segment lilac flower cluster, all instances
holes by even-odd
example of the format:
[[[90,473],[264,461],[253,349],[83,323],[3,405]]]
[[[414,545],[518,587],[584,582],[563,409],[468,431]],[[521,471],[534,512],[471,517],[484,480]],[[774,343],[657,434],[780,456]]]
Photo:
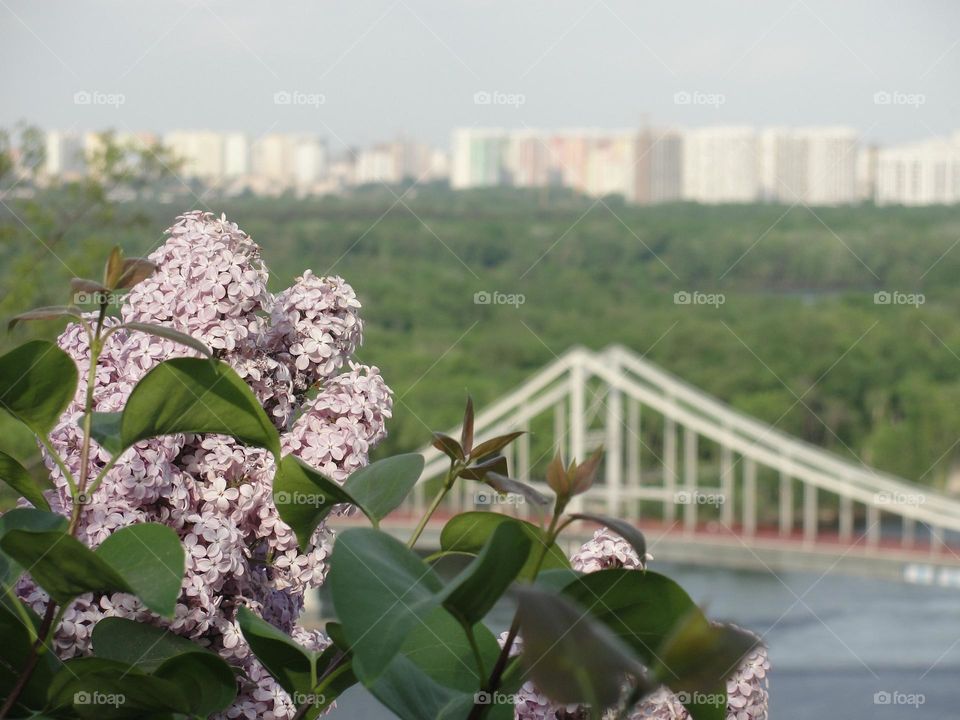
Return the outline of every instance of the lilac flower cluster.
[[[770,667],[766,649],[759,645],[742,663],[727,682],[727,720],[767,720],[769,699],[767,673]],[[643,569],[652,556],[641,559],[631,545],[617,535],[604,528],[597,531],[571,558],[571,566],[579,572],[590,573],[609,568]],[[520,688],[514,698],[516,720],[570,720],[589,717],[588,709],[577,705],[559,705],[550,701],[530,681]],[[666,688],[661,688],[644,699],[630,714],[630,720],[690,720],[690,716],[678,696]],[[517,638],[510,654],[521,653],[522,640]],[[499,637],[501,645],[505,642],[506,632]]]
[[[305,592],[323,583],[333,534],[321,524],[304,553],[298,547],[293,531],[280,519],[272,499],[273,456],[261,449],[246,447],[227,437],[182,434],[143,441],[126,452],[85,506],[77,536],[93,548],[117,529],[138,522],[162,522],[177,530],[186,552],[186,571],[173,622],[154,616],[131,594],[83,595],[69,607],[54,642],[62,658],[89,654],[92,629],[101,618],[116,616],[153,623],[210,647],[242,671],[242,693],[222,717],[279,720],[294,716],[293,702],[253,656],[236,623],[237,608],[247,606],[309,648],[319,650],[329,644],[326,636],[297,626]],[[367,463],[369,450],[385,436],[384,422],[392,413],[391,393],[376,369],[349,362],[363,335],[358,302],[352,288],[339,278],[318,278],[309,271],[276,297],[267,290],[268,273],[257,246],[237,225],[209,213],[191,212],[177,218],[164,245],[150,256],[159,271],[133,288],[121,307],[121,320],[162,324],[203,340],[249,384],[280,430],[283,452],[295,455],[339,482]],[[94,410],[120,411],[135,384],[155,365],[168,358],[196,353],[169,340],[119,329],[108,336],[96,374]],[[82,436],[77,421],[82,416],[85,388],[81,388],[50,439],[75,476],[79,474]],[[75,359],[82,378],[89,367],[89,342],[79,325],[70,325],[59,338],[59,345]],[[45,458],[56,487],[49,498],[54,509],[66,515],[72,506],[66,481],[50,457]],[[21,597],[39,612],[46,602],[45,593],[26,577],[17,588]],[[94,476],[109,461],[109,453],[93,443],[89,471]],[[308,390],[320,388],[309,400]]]

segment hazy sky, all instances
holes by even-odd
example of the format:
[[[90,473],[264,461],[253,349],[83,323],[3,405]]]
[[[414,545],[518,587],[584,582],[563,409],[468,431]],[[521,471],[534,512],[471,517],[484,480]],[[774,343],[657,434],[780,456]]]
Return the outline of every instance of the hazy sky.
[[[635,0],[350,0],[276,0],[50,1],[0,0],[0,125],[26,119],[46,127],[168,130],[176,128],[241,129],[256,136],[269,131],[315,131],[338,142],[363,144],[404,132],[442,146],[457,125],[629,127],[647,118],[654,124],[692,126],[711,124],[846,124],[859,128],[867,139],[890,142],[948,132],[960,126],[960,4],[956,0],[887,2],[850,0],[639,2]],[[475,102],[477,92],[491,92],[489,105]]]

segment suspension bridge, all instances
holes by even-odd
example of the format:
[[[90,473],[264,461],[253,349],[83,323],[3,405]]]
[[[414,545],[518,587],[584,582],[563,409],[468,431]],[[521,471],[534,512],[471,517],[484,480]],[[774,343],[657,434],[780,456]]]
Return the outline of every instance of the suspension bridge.
[[[740,412],[675,377],[620,345],[597,352],[575,347],[476,415],[475,434],[478,440],[517,430],[528,431],[505,451],[511,476],[541,488],[542,468],[558,448],[566,458],[584,459],[602,445],[605,457],[596,484],[575,500],[576,509],[627,519],[643,529],[655,560],[773,571],[795,570],[864,574],[923,583],[960,586],[960,502],[934,490],[876,470],[800,440]],[[485,508],[529,518],[535,509],[510,497],[502,498],[474,482],[459,482],[426,528],[425,542],[437,543],[443,523],[454,513]],[[386,526],[405,537],[433,494],[429,485],[447,471],[448,459],[429,445],[421,451],[426,460],[424,475],[405,506]],[[567,542],[575,546],[595,530],[585,524]]]

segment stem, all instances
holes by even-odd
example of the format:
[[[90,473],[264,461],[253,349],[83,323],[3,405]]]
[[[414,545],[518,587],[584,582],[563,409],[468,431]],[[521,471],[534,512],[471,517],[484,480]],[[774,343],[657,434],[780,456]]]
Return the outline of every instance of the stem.
[[[50,630],[56,609],[56,604],[51,597],[49,601],[36,639],[32,645],[24,668],[10,694],[0,709],[0,719],[5,718],[13,708],[30,679],[39,659],[39,647],[44,644],[46,636]]]
[[[498,688],[508,661],[513,644],[519,631],[519,615],[515,614],[503,646],[492,671],[490,678],[482,690],[488,693],[494,693]],[[533,578],[535,579],[540,570],[548,552],[553,545],[559,532],[557,527],[562,511],[560,503],[555,506],[555,511],[539,555],[534,565]],[[476,703],[471,711],[468,720],[480,720],[484,715],[489,705]]]
[[[483,661],[477,641],[472,627],[465,623],[464,627],[466,635],[474,655],[476,661],[480,679],[486,677],[486,674]]]
[[[97,365],[101,348],[101,333],[106,310],[106,302],[101,303],[93,341],[90,347],[90,353],[83,422],[83,439],[81,448],[80,471],[77,492],[71,512],[71,518],[68,530],[69,534],[74,534],[79,523],[81,508],[86,501],[85,492],[89,474],[89,459],[91,440],[92,418]]]
[[[461,468],[461,464],[451,460],[451,466],[447,473],[440,491],[434,498],[421,519],[407,543],[407,548],[413,548],[425,528],[426,524],[437,509],[445,496],[452,487],[458,473]]]
[[[12,585],[4,585],[4,591],[10,600],[13,608],[16,612],[23,625],[27,628],[31,644],[37,639],[36,630],[30,617],[14,592]]]
[[[38,440],[53,460],[64,476],[66,480],[71,493],[71,497],[75,498],[77,493],[77,484],[71,472],[66,466],[65,462],[50,442],[48,437],[44,436],[38,436]]]
[[[343,653],[336,658],[320,680],[319,684],[314,683],[314,688],[311,694],[313,698],[307,700],[298,707],[292,720],[302,720],[309,711],[315,704],[317,694],[323,696],[326,689],[338,676],[349,670],[349,665],[345,664],[340,664],[347,657],[347,653]]]

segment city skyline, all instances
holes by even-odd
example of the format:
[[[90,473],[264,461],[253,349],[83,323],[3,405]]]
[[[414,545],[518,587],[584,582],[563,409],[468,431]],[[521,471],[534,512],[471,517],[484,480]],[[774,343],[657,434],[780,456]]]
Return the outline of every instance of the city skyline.
[[[889,146],[867,145],[854,128],[839,126],[790,127],[722,126],[682,128],[646,127],[629,129],[566,128],[556,129],[457,128],[452,132],[448,150],[436,149],[406,136],[340,152],[331,151],[327,139],[311,133],[273,133],[256,138],[241,132],[222,133],[210,130],[180,130],[161,134],[146,132],[117,134],[117,141],[144,148],[163,143],[183,163],[178,173],[184,178],[200,180],[227,195],[245,191],[269,195],[293,190],[300,195],[336,194],[364,184],[445,181],[454,190],[499,186],[524,188],[565,187],[592,198],[619,194],[626,202],[643,205],[684,200],[707,204],[765,202],[818,205],[847,205],[867,201],[883,204],[923,205],[960,203],[960,129],[945,137],[926,138]],[[86,171],[85,159],[102,145],[101,134],[50,130],[45,134],[45,159],[39,181],[82,176]]]

